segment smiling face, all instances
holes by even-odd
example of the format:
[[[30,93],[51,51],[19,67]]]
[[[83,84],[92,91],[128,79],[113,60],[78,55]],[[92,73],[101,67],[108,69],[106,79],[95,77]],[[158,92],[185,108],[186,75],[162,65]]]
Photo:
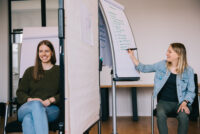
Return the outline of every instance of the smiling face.
[[[170,62],[178,61],[179,56],[178,55],[172,48],[170,45],[169,47],[166,54],[167,58],[167,61]]]
[[[52,52],[50,48],[44,44],[43,44],[39,47],[39,51],[38,54],[40,59],[42,63],[51,63]]]

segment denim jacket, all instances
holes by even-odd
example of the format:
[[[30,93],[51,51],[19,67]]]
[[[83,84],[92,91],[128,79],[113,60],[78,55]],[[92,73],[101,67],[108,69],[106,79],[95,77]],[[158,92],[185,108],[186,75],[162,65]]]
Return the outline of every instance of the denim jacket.
[[[186,100],[190,102],[189,103],[188,105],[191,105],[193,102],[195,95],[195,90],[194,77],[194,73],[192,68],[188,66],[181,75],[177,75],[176,81],[177,89],[177,93],[179,104],[183,102],[182,101]],[[158,94],[166,82],[169,77],[171,72],[167,69],[166,63],[166,59],[151,65],[145,65],[141,63],[137,66],[136,67],[137,70],[144,73],[153,72],[155,72],[154,83],[154,88],[153,95],[154,99]]]

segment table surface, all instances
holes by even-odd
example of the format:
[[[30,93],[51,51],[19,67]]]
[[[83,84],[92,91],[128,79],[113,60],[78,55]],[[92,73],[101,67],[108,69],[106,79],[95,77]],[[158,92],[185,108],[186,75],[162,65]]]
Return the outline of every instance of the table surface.
[[[125,87],[152,87],[155,85],[151,84],[134,84],[132,85],[116,85],[117,88],[122,87],[122,88]],[[110,88],[113,86],[109,85],[101,85],[100,88]],[[198,85],[199,89],[200,87],[200,82]]]

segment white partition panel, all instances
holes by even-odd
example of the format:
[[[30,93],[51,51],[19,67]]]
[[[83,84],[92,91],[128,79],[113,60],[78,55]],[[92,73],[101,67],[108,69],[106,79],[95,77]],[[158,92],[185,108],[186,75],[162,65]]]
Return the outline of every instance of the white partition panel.
[[[110,32],[110,42],[112,42],[111,47],[112,50],[113,48],[113,57],[115,62],[113,62],[113,66],[115,70],[113,70],[116,76],[119,81],[126,80],[134,81],[139,79],[140,76],[138,71],[136,71],[135,66],[131,60],[129,55],[128,54],[127,49],[130,48],[136,48],[136,44],[133,35],[132,31],[127,18],[124,12],[124,6],[119,3],[113,0],[100,0],[100,5],[101,13],[102,13],[104,17],[99,17],[100,19],[104,19],[105,24],[107,25],[107,30],[109,34]],[[100,36],[102,41],[102,39],[106,41],[106,34],[105,37]],[[135,56],[137,57],[137,51],[134,52]],[[103,25],[101,25],[101,29],[103,29]],[[100,33],[102,32],[101,30]],[[104,58],[103,61],[104,63]]]
[[[65,133],[70,134],[82,134],[86,130],[99,119],[100,100],[99,97],[99,88],[98,57],[98,0],[65,0],[65,98]]]

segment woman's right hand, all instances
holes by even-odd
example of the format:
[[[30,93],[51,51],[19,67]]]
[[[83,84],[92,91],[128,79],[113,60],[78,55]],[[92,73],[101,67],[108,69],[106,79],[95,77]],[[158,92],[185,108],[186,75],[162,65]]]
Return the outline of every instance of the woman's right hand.
[[[129,48],[128,53],[133,63],[137,66],[138,66],[139,62],[134,55],[134,51],[133,53],[134,50],[130,50]]]
[[[128,53],[130,57],[133,57],[134,55],[134,51],[129,49],[128,48]]]
[[[27,102],[32,101],[40,101],[42,104],[43,100],[39,98],[29,98],[28,97]]]
[[[47,99],[42,102],[43,106],[48,107],[50,104],[51,106],[51,103],[49,99]]]
[[[43,101],[42,99],[38,98],[29,98],[28,97],[27,102],[32,101],[40,101],[43,105],[44,106],[46,107],[50,105],[51,104],[49,100],[48,99]]]

